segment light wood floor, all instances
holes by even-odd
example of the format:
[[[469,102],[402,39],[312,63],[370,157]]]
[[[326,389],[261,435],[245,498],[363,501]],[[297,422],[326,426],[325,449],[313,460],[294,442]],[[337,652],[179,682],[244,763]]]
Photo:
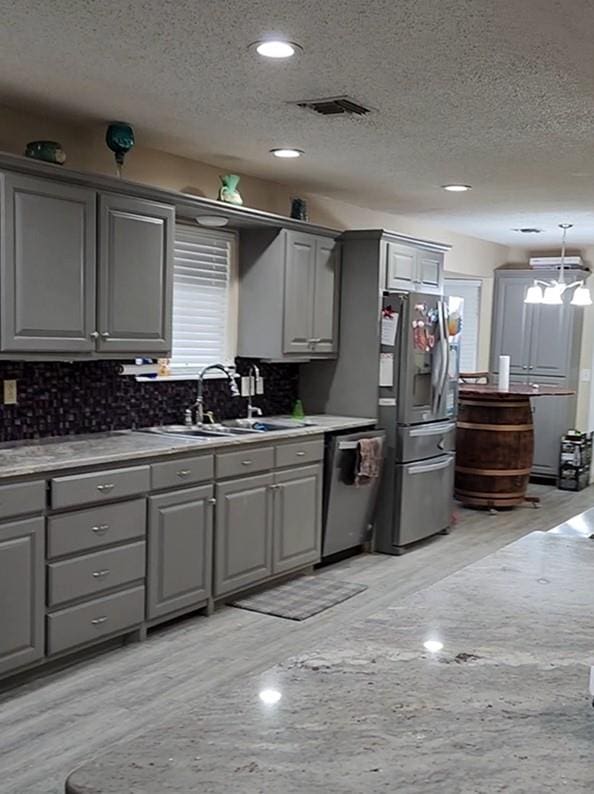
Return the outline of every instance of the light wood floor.
[[[348,624],[395,603],[410,593],[427,586],[532,531],[548,529],[594,505],[594,486],[574,495],[544,486],[532,486],[531,491],[543,497],[540,511],[529,506],[493,516],[483,512],[459,510],[459,522],[452,534],[429,541],[403,556],[362,555],[325,569],[345,580],[369,585],[367,591],[301,624],[232,608],[222,608],[209,618],[195,617],[153,632],[145,643],[117,649],[63,671],[41,678],[0,695],[0,793],[6,794],[61,794],[66,776],[73,768],[112,744],[156,725],[202,693],[244,674],[264,670],[289,656],[313,648],[320,639]]]

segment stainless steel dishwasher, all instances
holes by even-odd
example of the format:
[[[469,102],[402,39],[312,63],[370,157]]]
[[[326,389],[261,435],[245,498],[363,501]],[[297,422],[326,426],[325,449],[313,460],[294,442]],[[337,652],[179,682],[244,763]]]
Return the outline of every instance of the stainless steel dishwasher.
[[[325,451],[325,467],[323,511],[323,533],[322,558],[359,546],[371,539],[373,528],[372,524],[379,488],[381,476],[359,486],[355,484],[355,472],[359,440],[369,438],[382,438],[385,442],[385,430],[370,430],[344,434],[327,435]]]

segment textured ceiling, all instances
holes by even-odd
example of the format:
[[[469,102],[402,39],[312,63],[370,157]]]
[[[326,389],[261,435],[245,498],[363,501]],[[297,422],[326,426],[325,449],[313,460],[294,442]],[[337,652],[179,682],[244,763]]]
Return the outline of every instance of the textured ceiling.
[[[424,218],[455,231],[510,244],[543,245],[558,242],[557,222],[574,221],[571,243],[594,244],[594,2],[587,0],[229,0],[52,0],[47,3],[0,0],[0,98],[6,103],[49,109],[97,122],[121,116],[135,124],[138,138],[148,145],[366,206]],[[378,110],[367,118],[325,118],[286,104],[290,101],[345,93]],[[273,31],[300,43],[305,50],[299,58],[282,63],[258,58],[246,45]],[[281,162],[267,154],[273,146],[297,146],[307,152],[299,161]],[[446,194],[439,186],[452,181],[473,184],[471,194]],[[522,226],[544,227],[547,234],[524,236],[510,230]]]

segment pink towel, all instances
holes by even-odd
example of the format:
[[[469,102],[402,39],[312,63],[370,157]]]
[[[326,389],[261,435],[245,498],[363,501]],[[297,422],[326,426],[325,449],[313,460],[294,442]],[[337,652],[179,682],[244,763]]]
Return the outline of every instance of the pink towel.
[[[373,437],[359,440],[356,466],[355,485],[358,486],[369,484],[370,480],[378,478],[381,472],[383,457],[383,437]]]

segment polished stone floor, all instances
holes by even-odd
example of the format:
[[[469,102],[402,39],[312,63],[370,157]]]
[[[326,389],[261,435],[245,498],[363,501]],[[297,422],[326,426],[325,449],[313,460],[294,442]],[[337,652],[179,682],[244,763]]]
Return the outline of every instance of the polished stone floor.
[[[153,633],[144,645],[126,647],[22,686],[0,697],[0,793],[5,794],[59,794],[68,771],[117,742],[139,734],[174,716],[183,705],[201,702],[212,690],[233,686],[240,677],[259,673],[288,658],[310,653],[321,645],[328,635],[336,636],[348,631],[354,622],[398,604],[410,594],[427,587],[534,530],[552,528],[594,505],[594,487],[575,494],[535,485],[532,489],[543,497],[541,511],[527,507],[493,516],[481,512],[461,510],[459,524],[449,537],[438,537],[400,558],[367,554],[339,564],[330,572],[347,580],[367,584],[369,589],[357,597],[300,624],[235,609],[221,609],[211,618],[189,619]]]

